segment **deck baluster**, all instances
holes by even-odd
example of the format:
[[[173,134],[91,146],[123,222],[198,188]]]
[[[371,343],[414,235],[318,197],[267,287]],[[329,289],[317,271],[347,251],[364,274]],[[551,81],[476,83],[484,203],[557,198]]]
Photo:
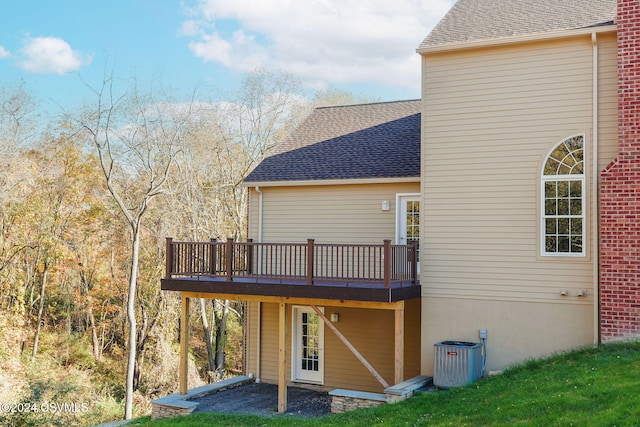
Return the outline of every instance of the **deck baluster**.
[[[217,243],[217,239],[215,238],[211,238],[210,240],[209,249],[210,247],[209,255],[210,259],[209,266],[209,273],[214,276],[216,275],[216,259]]]

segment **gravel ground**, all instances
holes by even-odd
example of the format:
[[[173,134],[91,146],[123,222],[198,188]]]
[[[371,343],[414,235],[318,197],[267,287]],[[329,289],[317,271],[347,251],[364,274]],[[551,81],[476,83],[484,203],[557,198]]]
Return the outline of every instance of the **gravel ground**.
[[[193,412],[209,412],[233,414],[244,414],[264,416],[282,415],[277,413],[278,404],[277,400],[278,390],[276,385],[261,383],[252,383],[204,396],[193,400],[200,403]],[[289,386],[288,389],[287,410],[285,414],[303,417],[316,417],[330,414],[331,399],[326,392],[320,392],[303,388]]]

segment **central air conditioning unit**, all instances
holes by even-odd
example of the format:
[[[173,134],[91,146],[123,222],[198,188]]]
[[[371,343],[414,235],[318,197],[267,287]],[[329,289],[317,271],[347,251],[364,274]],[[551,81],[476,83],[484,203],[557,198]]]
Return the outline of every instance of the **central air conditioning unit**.
[[[483,354],[482,349],[483,345],[479,343],[459,341],[444,341],[434,345],[435,356],[434,363],[434,373],[433,384],[438,387],[443,388],[449,388],[461,386],[468,384],[482,377],[482,362]]]

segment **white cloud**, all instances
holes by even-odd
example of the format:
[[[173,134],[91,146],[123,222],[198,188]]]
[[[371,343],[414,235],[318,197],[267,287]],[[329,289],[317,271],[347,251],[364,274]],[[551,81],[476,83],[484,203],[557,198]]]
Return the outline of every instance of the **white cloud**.
[[[227,67],[242,71],[252,71],[265,65],[269,60],[269,54],[266,48],[257,43],[253,36],[247,34],[241,30],[237,30],[227,39],[223,38],[220,34],[216,33],[210,34],[202,34],[199,41],[189,43],[189,47],[193,51],[195,55],[201,58],[206,62],[218,62]],[[249,55],[241,55],[242,51],[252,53]]]
[[[21,50],[22,58],[18,65],[24,70],[36,73],[46,73],[63,74],[78,70],[83,66],[91,63],[92,57],[73,50],[67,42],[57,37],[29,37],[25,41]]]
[[[0,45],[0,59],[2,59],[10,57],[10,52],[4,48],[4,47]]]
[[[287,0],[199,0],[193,17],[183,24],[183,34],[194,38],[188,45],[194,54],[206,62],[216,62],[238,71],[251,71],[258,67],[269,67],[285,70],[317,85],[324,83],[375,83],[401,87],[420,87],[420,61],[415,49],[437,22],[452,5],[455,0],[309,0],[305,1]]]
[[[188,20],[184,21],[180,29],[179,34],[190,37],[198,35],[200,30],[199,24],[197,21],[191,20]]]

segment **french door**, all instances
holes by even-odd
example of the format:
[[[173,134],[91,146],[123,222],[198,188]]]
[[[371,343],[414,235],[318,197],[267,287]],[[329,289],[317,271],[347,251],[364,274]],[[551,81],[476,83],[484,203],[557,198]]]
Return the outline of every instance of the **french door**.
[[[317,383],[322,384],[324,380],[324,323],[317,313],[309,307],[299,306],[293,306],[292,361],[292,376],[293,381]]]
[[[419,250],[420,228],[420,194],[403,194],[397,196],[397,236],[396,240],[397,244],[405,245],[410,243],[412,239],[418,241],[418,250]],[[418,272],[419,270],[419,251],[418,252]]]

